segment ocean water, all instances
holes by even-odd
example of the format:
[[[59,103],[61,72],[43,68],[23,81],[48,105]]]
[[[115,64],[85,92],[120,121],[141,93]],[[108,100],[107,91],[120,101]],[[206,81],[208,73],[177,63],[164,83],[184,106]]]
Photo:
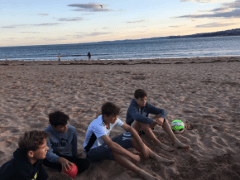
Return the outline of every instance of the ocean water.
[[[173,39],[163,38],[157,38],[137,40],[130,40],[107,42],[89,43],[54,45],[25,46],[11,47],[0,47],[0,61],[4,61],[6,56],[8,60],[33,61],[40,60],[44,61],[53,60],[58,60],[58,54],[61,53],[61,60],[88,60],[87,53],[90,52],[92,56],[90,60],[111,60],[148,59],[167,58],[200,57],[227,56],[240,56],[240,36],[224,36],[222,37],[215,37],[193,38],[177,38]]]

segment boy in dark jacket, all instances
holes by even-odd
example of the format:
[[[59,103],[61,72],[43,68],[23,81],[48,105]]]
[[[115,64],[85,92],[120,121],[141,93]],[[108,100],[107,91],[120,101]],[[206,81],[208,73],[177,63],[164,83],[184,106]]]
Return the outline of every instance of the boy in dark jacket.
[[[3,165],[0,169],[0,179],[3,180],[45,180],[49,177],[48,176],[44,169],[42,165],[43,160],[46,156],[48,148],[47,145],[46,139],[48,138],[49,134],[44,131],[39,131],[33,130],[35,131],[26,132],[22,135],[18,143],[19,147],[13,154],[14,158],[4,164]]]
[[[134,94],[135,99],[132,99],[132,100],[127,112],[126,123],[132,126],[140,134],[144,133],[158,146],[162,148],[167,151],[173,151],[174,149],[160,142],[156,137],[152,131],[153,128],[157,125],[162,126],[162,127],[172,141],[174,147],[179,148],[189,149],[191,147],[188,145],[186,145],[180,142],[172,131],[170,126],[168,122],[165,118],[166,114],[165,110],[157,108],[148,103],[147,102],[147,94],[145,90],[141,89],[137,89]],[[156,115],[152,118],[147,117],[149,114],[153,114]]]
[[[68,170],[72,164],[73,163],[75,163],[78,168],[78,174],[82,173],[83,172],[88,169],[90,163],[87,159],[79,158],[77,156],[77,134],[76,129],[72,126],[68,124],[69,118],[69,116],[64,113],[60,111],[56,111],[54,112],[49,114],[49,119],[50,125],[44,130],[49,133],[49,138],[47,141],[47,146],[49,147],[49,151],[47,152],[46,159],[44,159],[43,163],[45,166],[57,169],[60,171]]]

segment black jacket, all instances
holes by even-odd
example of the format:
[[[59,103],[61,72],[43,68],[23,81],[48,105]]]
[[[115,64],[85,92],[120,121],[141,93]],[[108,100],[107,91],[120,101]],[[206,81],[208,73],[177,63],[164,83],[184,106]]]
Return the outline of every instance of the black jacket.
[[[46,174],[45,170],[42,165],[43,160],[37,160],[37,162],[33,165],[30,163],[26,155],[24,155],[20,149],[17,149],[13,154],[14,158],[2,165],[2,166],[0,169],[0,180],[46,180],[48,177],[47,172]]]

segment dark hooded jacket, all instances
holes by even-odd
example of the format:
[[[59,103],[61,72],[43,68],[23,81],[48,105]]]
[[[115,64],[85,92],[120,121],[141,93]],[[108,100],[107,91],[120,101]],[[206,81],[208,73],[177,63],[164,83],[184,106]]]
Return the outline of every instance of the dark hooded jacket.
[[[17,149],[13,154],[14,158],[2,165],[2,166],[0,169],[0,180],[46,180],[48,177],[47,172],[46,174],[45,170],[42,165],[43,160],[37,160],[35,164],[32,165],[29,161],[26,155],[19,149]]]
[[[152,124],[153,120],[153,119],[148,117],[149,114],[153,114],[157,115],[158,114],[162,114],[159,116],[164,118],[166,117],[166,113],[164,109],[156,108],[156,107],[152,105],[147,102],[145,106],[141,109],[139,109],[137,102],[136,103],[135,99],[132,99],[131,103],[127,111],[126,122],[127,124],[131,126],[131,125],[134,121],[135,120],[139,122],[140,122],[148,124]]]

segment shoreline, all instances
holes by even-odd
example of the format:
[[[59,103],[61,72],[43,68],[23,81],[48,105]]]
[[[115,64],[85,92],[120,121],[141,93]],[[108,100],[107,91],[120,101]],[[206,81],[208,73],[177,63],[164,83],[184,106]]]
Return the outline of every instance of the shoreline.
[[[181,58],[164,58],[150,59],[122,60],[89,60],[91,61],[85,60],[69,60],[63,61],[65,60],[59,61],[30,61],[20,61],[16,60],[8,61],[0,61],[0,66],[3,65],[7,66],[10,65],[61,65],[127,65],[148,64],[177,64],[206,63],[227,62],[240,62],[240,56],[219,56],[215,57],[201,57]]]
[[[228,55],[212,56],[197,56],[181,57],[166,57],[150,58],[139,58],[141,59],[136,58],[130,59],[132,58],[120,59],[91,59],[91,61],[121,61],[138,60],[154,60],[169,59],[186,59],[203,58],[223,58],[236,57],[240,57],[240,53],[239,55]],[[7,61],[12,61],[29,62],[36,62],[41,61],[45,62],[52,61],[58,61],[58,59],[56,58],[53,60],[20,60],[16,59],[10,60],[8,59]],[[60,60],[63,61],[88,61],[87,57],[86,59],[72,60]],[[4,57],[4,59],[0,59],[0,63],[2,61],[6,61]],[[88,57],[85,55],[78,55],[80,56],[84,56]],[[61,58],[65,57],[66,56],[62,56]],[[41,59],[40,57],[39,59]]]

